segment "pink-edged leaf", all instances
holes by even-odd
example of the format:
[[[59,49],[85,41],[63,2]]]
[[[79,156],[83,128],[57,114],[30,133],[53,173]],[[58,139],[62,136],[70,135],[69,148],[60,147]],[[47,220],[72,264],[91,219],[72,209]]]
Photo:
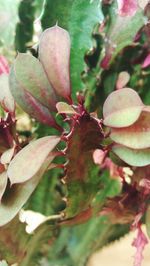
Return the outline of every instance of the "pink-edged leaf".
[[[130,76],[128,72],[124,71],[123,71],[119,73],[118,78],[116,85],[117,90],[118,89],[121,89],[125,87],[129,81],[130,80]]]
[[[50,161],[47,160],[42,166],[38,172],[29,180],[25,182],[20,184],[16,184],[7,189],[6,193],[4,193],[0,206],[0,226],[2,226],[6,224],[12,220],[17,214],[26,202],[33,192],[37,186],[40,181],[50,162],[54,157],[52,158],[51,156]],[[29,164],[28,164],[26,168],[30,167],[29,166]]]
[[[14,66],[12,66],[11,71],[9,77],[10,89],[16,101],[24,111],[37,120],[42,123],[51,126],[57,127],[56,123],[52,115],[48,109],[47,107],[46,107],[37,100],[29,91],[25,90],[17,79],[15,73]]]
[[[123,88],[123,89],[112,92],[107,98],[104,104],[103,108],[104,124],[108,126],[117,128],[130,126],[131,125],[138,119],[144,106],[140,98],[137,93],[133,90],[129,88]]]
[[[15,147],[12,148],[7,150],[2,154],[2,155],[0,159],[0,162],[5,165],[5,164],[9,164],[14,154]]]
[[[144,60],[144,62],[142,64],[142,68],[145,68],[149,66],[150,64],[150,54],[148,54]]]
[[[150,149],[145,149],[137,150],[128,148],[124,146],[118,145],[117,144],[113,146],[112,151],[122,160],[128,164],[132,166],[134,166],[141,167],[146,166],[150,164]]]
[[[119,144],[125,145],[126,146],[130,148],[137,149],[141,149],[150,148],[150,112],[147,112],[143,111],[140,116],[138,120],[132,125],[128,127],[122,128],[112,128],[111,130],[111,134],[110,136],[112,140]]]
[[[67,31],[61,28],[56,25],[56,26],[50,28],[44,31],[41,36],[39,46],[39,57],[42,64],[48,77],[49,81],[55,90],[58,95],[65,98],[70,101],[70,73],[69,69],[70,51],[70,39],[69,35]]]
[[[9,83],[8,74],[1,74],[0,77],[0,102],[5,111],[11,113],[13,115],[14,115],[15,109],[15,104],[14,99],[12,95],[9,87]]]
[[[50,111],[56,111],[55,104],[56,106],[56,96],[54,91],[49,82],[45,73],[42,65],[38,59],[37,59],[33,56],[32,55],[23,53],[19,53],[13,64],[14,74],[16,79],[20,85],[20,90],[24,90],[28,92],[43,105],[47,107]],[[19,94],[19,93],[16,89],[14,92],[16,98],[16,100]]]
[[[34,141],[33,141],[26,146],[19,152],[17,154],[10,163],[7,171],[11,184],[24,182],[32,178],[40,169],[45,162],[51,158],[55,157],[53,156],[49,157],[50,152],[53,150],[60,140],[60,138],[56,136],[47,136]]]
[[[58,113],[71,114],[77,114],[77,113],[73,108],[72,106],[64,102],[58,102],[56,105],[56,106]]]
[[[4,73],[8,74],[9,72],[9,66],[7,61],[5,57],[1,55],[0,56],[0,75]]]
[[[118,12],[120,16],[133,16],[136,12],[138,8],[138,4],[137,0],[117,0],[118,6]]]
[[[134,260],[134,266],[140,266],[142,265],[143,255],[143,251],[145,247],[146,244],[148,244],[148,241],[145,235],[142,231],[141,227],[138,228],[138,233],[136,238],[134,240],[132,244],[132,247],[133,245],[136,249],[136,252]]]
[[[7,184],[8,177],[7,176],[7,172],[5,171],[1,173],[0,174],[0,202],[5,191]]]

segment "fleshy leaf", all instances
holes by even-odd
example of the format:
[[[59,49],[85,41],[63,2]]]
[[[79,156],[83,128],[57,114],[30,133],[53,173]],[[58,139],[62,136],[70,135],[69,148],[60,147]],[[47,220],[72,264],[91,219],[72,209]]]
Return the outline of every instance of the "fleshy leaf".
[[[13,148],[6,150],[2,155],[0,159],[1,163],[4,164],[9,164],[14,154],[14,152],[15,148],[13,146]]]
[[[28,92],[34,97],[42,104],[52,111],[55,111],[56,99],[56,97],[52,87],[50,85],[41,63],[33,56],[29,54],[21,53],[19,53],[13,65],[14,72],[16,79],[20,85],[20,89],[23,89]],[[17,98],[17,92],[19,95],[19,93],[16,89],[15,93]]]
[[[11,93],[9,86],[8,74],[1,74],[0,77],[0,102],[5,111],[11,113],[13,115],[15,111],[15,104],[14,99]]]
[[[136,0],[118,0],[119,3],[120,1],[120,7],[121,7],[122,5],[123,9],[122,12],[121,9],[119,10],[125,15],[121,16],[118,12],[118,8],[115,0],[113,3],[110,7],[110,25],[106,34],[107,38],[106,40],[105,51],[105,56],[102,61],[102,63],[105,62],[104,68],[109,68],[109,64],[120,51],[125,47],[132,44],[137,33],[140,29],[143,25],[144,26],[147,20],[142,9],[138,7],[136,11],[136,5],[134,5],[130,10],[130,3],[132,6],[135,1]],[[129,7],[129,9],[127,8],[125,7]]]
[[[97,175],[98,175],[99,167],[94,164],[93,157],[93,150],[99,147],[102,136],[99,126],[97,121],[88,115],[84,115],[79,118],[74,126],[72,133],[68,142],[68,146],[66,151],[66,155],[68,160],[68,164],[66,166],[66,178],[65,176],[67,191],[68,191],[67,198],[67,206],[65,212],[67,218],[73,217],[84,211],[89,208],[91,202],[98,190],[100,181]]]
[[[16,101],[24,111],[40,122],[47,125],[57,127],[54,119],[47,107],[46,107],[42,104],[34,97],[32,95],[30,92],[25,90],[17,79],[15,72],[14,66],[12,66],[9,78],[10,88],[11,91]]]
[[[62,102],[58,102],[56,105],[56,107],[58,111],[58,113],[72,114],[76,114],[76,112],[71,105],[66,104],[68,103]]]
[[[0,206],[0,226],[2,226],[6,224],[12,220],[16,215],[22,207],[26,202],[35,189],[43,175],[48,166],[49,163],[51,163],[47,161],[42,167],[38,173],[36,173],[36,175],[29,180],[21,184],[16,184],[7,189],[4,195],[3,196]],[[28,165],[27,164],[26,169],[30,166]]]
[[[121,89],[125,87],[129,81],[130,80],[130,76],[128,72],[124,71],[123,71],[119,73],[118,79],[116,84],[116,88],[119,89]]]
[[[147,112],[143,111],[140,116],[138,120],[132,125],[128,127],[124,128],[115,128],[111,130],[111,134],[110,136],[112,140],[119,144],[125,145],[126,146],[130,148],[137,149],[141,149],[150,148],[150,112]]]
[[[61,28],[56,25],[56,26],[50,28],[44,31],[41,36],[39,46],[39,57],[42,64],[46,73],[50,83],[53,87],[58,95],[65,98],[70,101],[70,77],[69,73],[70,73],[69,67],[70,53],[70,39],[69,35],[67,31]]]
[[[21,183],[33,178],[34,175],[36,175],[42,166],[46,161],[51,151],[53,150],[60,140],[60,138],[55,136],[47,136],[34,141],[30,143],[19,152],[17,154],[10,163],[7,173],[10,180],[11,184],[17,183]]]
[[[121,159],[128,164],[132,166],[143,167],[141,166],[146,166],[150,164],[150,149],[145,149],[137,150],[128,148],[124,146],[118,145],[114,145],[112,149],[113,152]]]
[[[123,88],[123,89],[112,92],[107,98],[104,104],[103,108],[104,124],[108,126],[117,128],[130,126],[131,125],[138,119],[144,106],[140,98],[137,93],[133,90],[129,88]]]
[[[7,184],[8,177],[7,176],[7,172],[5,171],[1,173],[0,174],[0,202],[5,191]]]

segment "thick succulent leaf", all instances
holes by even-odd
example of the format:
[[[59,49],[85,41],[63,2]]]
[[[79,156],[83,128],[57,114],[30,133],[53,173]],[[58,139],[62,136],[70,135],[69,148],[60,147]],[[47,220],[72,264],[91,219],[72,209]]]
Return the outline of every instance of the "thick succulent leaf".
[[[56,127],[56,124],[54,119],[47,107],[46,107],[42,104],[34,97],[32,95],[29,91],[27,91],[23,88],[21,83],[16,78],[14,66],[12,66],[9,78],[10,89],[16,101],[24,111],[40,122],[47,125]]]
[[[132,125],[128,127],[122,128],[113,128],[111,131],[111,136],[110,134],[111,139],[117,143],[124,145],[130,148],[137,149],[139,149],[150,148],[150,112],[147,112],[143,111],[140,116],[138,120]]]
[[[56,106],[58,113],[72,114],[76,114],[76,112],[71,105],[68,104],[64,102],[58,102],[56,105]]]
[[[129,81],[130,80],[130,76],[128,72],[124,71],[123,71],[119,73],[118,78],[116,83],[116,87],[117,89],[121,89],[125,87]]]
[[[51,158],[52,160],[54,156],[49,156],[50,152],[53,150],[60,140],[60,138],[55,136],[47,136],[34,141],[30,143],[26,146],[20,151],[17,154],[10,163],[7,171],[11,184],[17,183],[21,183],[33,178],[34,175],[36,175],[46,161],[48,159],[51,163]]]
[[[56,26],[50,28],[44,31],[41,36],[39,44],[39,57],[42,64],[49,80],[49,81],[55,90],[58,95],[65,98],[70,101],[70,77],[69,73],[70,73],[69,67],[70,53],[70,39],[69,35],[67,31],[61,28],[56,25]]]
[[[9,82],[8,75],[6,74],[1,74],[0,77],[0,102],[5,111],[11,113],[13,115],[15,111],[15,104],[14,99],[11,93],[9,86]]]
[[[118,90],[111,93],[107,98],[104,104],[103,108],[104,124],[108,126],[117,128],[130,126],[131,125],[138,119],[142,110],[144,106],[140,98],[137,93],[133,90],[129,88],[125,88]]]
[[[83,115],[76,123],[74,127],[73,131],[68,142],[68,146],[67,148],[66,155],[68,160],[68,164],[66,166],[66,178],[65,176],[67,191],[68,191],[67,198],[67,206],[65,212],[67,218],[73,217],[81,212],[82,212],[89,208],[89,206],[93,198],[99,189],[100,180],[98,177],[99,167],[94,164],[93,157],[93,150],[99,147],[100,143],[102,137],[100,129],[97,121],[87,115]]]
[[[5,164],[9,164],[14,154],[15,148],[14,146],[13,148],[11,148],[7,150],[4,152],[3,153],[0,159],[0,162],[5,165]]]
[[[132,44],[137,33],[140,29],[143,25],[144,26],[147,20],[142,9],[138,7],[137,10],[135,5],[132,9],[124,8],[121,10],[120,8],[118,11],[118,7],[116,1],[114,1],[110,8],[110,19],[111,23],[107,33],[107,40],[105,48],[106,49],[106,53],[105,60],[102,61],[106,61],[106,65],[105,67],[107,68],[110,61],[125,47]],[[128,1],[132,6],[134,1],[129,1],[130,0],[124,1],[123,0],[117,2],[120,2],[120,6],[126,7],[127,5],[127,1]],[[124,2],[123,6],[122,2]]]
[[[7,172],[5,171],[1,173],[0,174],[0,202],[1,200],[6,188],[8,179],[7,174]]]
[[[31,195],[37,186],[39,182],[47,168],[50,163],[55,156],[51,156],[50,161],[47,160],[42,166],[38,172],[29,180],[21,184],[15,184],[8,188],[4,194],[0,205],[0,226],[2,226],[6,224],[12,220],[23,206]],[[30,165],[31,161],[26,166],[25,172],[27,170]]]
[[[138,150],[132,149],[119,145],[114,145],[112,149],[113,152],[121,159],[128,164],[132,166],[143,167],[141,166],[146,166],[150,164],[150,149],[144,149]]]
[[[84,85],[83,84],[81,75],[84,70],[86,65],[84,59],[85,55],[93,46],[92,37],[92,33],[96,24],[100,23],[103,19],[103,15],[101,9],[101,5],[99,0],[89,1],[91,0],[65,0],[65,6],[63,1],[58,0],[52,1],[54,0],[46,0],[45,9],[42,19],[42,25],[44,29],[52,26],[58,22],[58,25],[68,30],[71,38],[71,54],[70,63],[71,73],[72,95],[75,99],[76,95],[76,92],[82,89]],[[51,12],[48,11],[51,10]]]
[[[56,101],[56,97],[52,87],[50,85],[46,75],[40,61],[33,56],[29,54],[21,53],[19,53],[15,61],[14,62],[13,66],[15,77],[18,82],[20,85],[20,89],[24,89],[24,90],[29,92],[34,97],[42,104],[52,111],[57,110],[55,109]],[[16,98],[17,96],[18,91],[16,89]]]
[[[93,47],[92,34],[95,26],[103,21],[103,15],[101,9],[101,4],[99,0],[89,1],[91,0],[74,0],[72,6],[70,10],[70,15],[69,30],[68,28],[71,38],[71,57],[70,61],[71,73],[71,80],[73,91],[73,95],[75,95],[75,93],[83,88],[83,84],[81,75],[85,68],[85,63],[84,58],[86,53]]]

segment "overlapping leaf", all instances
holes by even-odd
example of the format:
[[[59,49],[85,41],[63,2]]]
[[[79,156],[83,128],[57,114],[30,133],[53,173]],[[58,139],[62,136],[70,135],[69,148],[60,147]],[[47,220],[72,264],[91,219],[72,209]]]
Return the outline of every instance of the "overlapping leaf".
[[[140,98],[137,93],[133,90],[129,88],[123,88],[123,89],[112,92],[108,97],[105,102],[103,107],[104,123],[106,125],[111,127],[120,128],[129,126],[133,124],[139,117],[142,110],[144,106]]]
[[[118,143],[134,149],[139,149],[150,148],[150,112],[147,112],[143,111],[140,116],[138,120],[132,125],[128,127],[122,128],[113,128],[111,131],[111,132],[110,136],[112,140]]]
[[[50,156],[49,159],[48,156],[52,150],[53,150],[60,140],[58,137],[52,136],[47,136],[34,141],[29,144],[25,147],[19,152],[17,154],[10,163],[7,171],[11,184],[24,182],[30,179],[35,175],[36,175],[41,168],[48,158],[48,161],[52,161],[51,160],[54,156],[52,155],[50,160]]]
[[[150,163],[150,148],[148,149],[141,149],[139,150],[127,148],[127,147],[119,145],[114,145],[112,149],[113,152],[121,159],[128,164],[132,166],[136,166],[140,167],[149,165]]]

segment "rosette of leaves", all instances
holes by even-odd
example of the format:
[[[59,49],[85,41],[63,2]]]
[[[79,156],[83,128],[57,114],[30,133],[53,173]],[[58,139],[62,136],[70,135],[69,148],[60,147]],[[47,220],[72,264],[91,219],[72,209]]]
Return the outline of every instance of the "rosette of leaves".
[[[104,125],[110,127],[110,138],[113,142],[112,151],[121,159],[128,164],[132,166],[136,166],[140,167],[150,165],[150,106],[145,106],[138,95],[135,91],[129,88],[124,88],[113,92],[109,95],[104,104],[103,110],[104,120]]]

